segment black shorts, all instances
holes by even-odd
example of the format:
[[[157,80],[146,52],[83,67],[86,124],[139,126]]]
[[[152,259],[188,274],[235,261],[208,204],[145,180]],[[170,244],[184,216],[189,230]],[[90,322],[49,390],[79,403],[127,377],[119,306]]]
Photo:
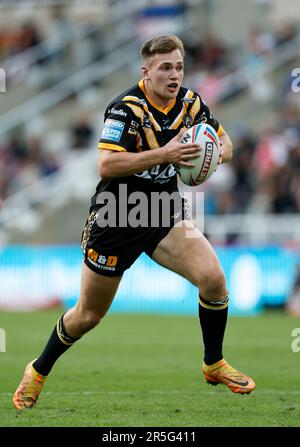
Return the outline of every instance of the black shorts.
[[[98,210],[91,208],[90,213],[82,233],[81,245],[83,252],[85,264],[92,270],[97,273],[107,276],[121,276],[126,269],[130,268],[137,258],[144,252],[150,257],[159,243],[180,220],[184,219],[190,219],[188,205],[185,200],[182,200],[181,213],[175,213],[168,224],[156,227],[139,227],[135,228],[129,227],[100,227],[97,222],[97,214]]]

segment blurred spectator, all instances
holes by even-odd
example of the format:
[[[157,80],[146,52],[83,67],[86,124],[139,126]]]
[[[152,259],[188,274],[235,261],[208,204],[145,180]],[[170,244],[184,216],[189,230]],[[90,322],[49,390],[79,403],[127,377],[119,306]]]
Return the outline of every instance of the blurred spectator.
[[[6,26],[1,29],[0,30],[0,60],[2,60],[10,56],[10,55],[14,54],[15,50],[16,43],[16,39],[14,31],[8,26]]]
[[[218,88],[219,70],[224,74],[229,69],[234,58],[234,51],[227,46],[215,33],[207,32],[203,38],[201,43],[188,40],[184,42],[186,51],[186,65],[188,68],[187,78],[191,85],[201,86],[203,88],[207,88],[207,90],[213,90],[213,88]],[[213,96],[212,91],[210,96]]]
[[[49,58],[52,62],[55,61],[60,60],[66,63],[70,63],[70,60],[72,48],[72,38],[75,32],[74,29],[73,24],[65,10],[64,6],[52,6],[50,24],[51,22],[50,31],[47,41],[47,46],[49,54]],[[69,43],[67,46],[60,46],[65,41]]]
[[[58,170],[60,169],[60,165],[55,155],[51,153],[47,152],[43,154],[42,153],[41,162],[41,175],[44,176],[50,175],[54,173]]]
[[[262,31],[257,28],[251,28],[250,33],[249,31],[248,39],[246,47],[246,52],[248,55],[248,57],[255,56],[259,56],[268,51],[272,50],[275,46],[276,38],[271,32],[266,31]]]
[[[30,22],[27,22],[17,26],[6,26],[0,29],[0,60],[3,60],[11,56],[16,55],[33,47],[41,42],[42,38],[35,24]]]
[[[18,44],[18,52],[26,51],[27,50],[39,44],[42,40],[40,35],[35,25],[29,22],[23,24],[17,36]]]
[[[31,137],[25,138],[19,135],[12,135],[5,144],[0,145],[0,196],[5,199],[10,195],[15,193],[24,188],[31,185],[42,177],[58,170],[60,166],[56,156],[45,151],[40,137]]]
[[[94,132],[92,124],[91,124],[89,116],[85,115],[80,116],[71,129],[71,144],[72,148],[80,150],[88,148],[90,145]]]
[[[247,66],[245,72],[245,76],[248,81],[248,85],[251,93],[256,99],[264,101],[268,99],[271,99],[273,90],[272,85],[269,79],[267,79],[265,71],[267,62],[265,58],[265,54],[272,51],[275,45],[274,37],[272,33],[260,30],[256,28],[251,28],[244,53],[244,61]]]
[[[255,155],[255,166],[259,175],[262,176],[270,174],[276,172],[277,168],[282,166],[286,163],[288,154],[288,150],[284,139],[278,129],[274,128],[268,128],[263,130],[256,148]]]
[[[297,212],[297,208],[294,195],[292,194],[290,173],[287,164],[280,169],[273,173],[271,178],[272,184],[272,190],[270,200],[270,212],[276,214],[280,214],[293,213]]]
[[[276,31],[275,36],[276,45],[281,45],[286,43],[297,36],[297,28],[296,23],[290,22],[291,21],[286,21],[281,24],[280,25],[278,30]]]
[[[300,113],[298,109],[294,106],[289,106],[282,109],[282,113],[281,124],[282,130],[287,146],[291,149],[295,148],[299,145],[300,137]]]
[[[203,42],[201,46],[199,46],[198,52],[196,55],[196,63],[200,69],[204,68],[208,70],[215,70],[223,66],[227,63],[230,54],[229,50],[222,40],[213,32],[207,32],[203,39]]]
[[[246,211],[253,194],[255,190],[255,186],[257,181],[254,165],[254,159],[255,143],[249,134],[244,134],[236,144],[235,151],[236,154],[231,162],[235,173],[235,180],[232,187],[232,194],[236,203],[235,207],[237,212],[242,213]]]
[[[56,5],[47,5],[33,13],[26,20],[19,24],[18,18],[7,25],[0,24],[0,62],[6,70],[8,82],[14,85],[26,82],[44,85],[58,81],[78,69],[85,66],[104,54],[103,47],[107,41],[114,42],[114,39],[107,37],[107,33],[103,31],[101,12],[98,17],[87,8],[78,9],[79,13],[75,17],[71,4]],[[23,53],[37,46],[38,50],[31,55]],[[20,57],[16,60],[9,60],[16,55]]]

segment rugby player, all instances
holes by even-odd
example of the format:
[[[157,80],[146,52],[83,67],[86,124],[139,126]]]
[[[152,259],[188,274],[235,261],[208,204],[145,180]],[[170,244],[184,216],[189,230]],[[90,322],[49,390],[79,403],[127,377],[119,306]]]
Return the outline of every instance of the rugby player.
[[[135,191],[150,197],[150,192],[178,194],[176,165],[192,166],[200,148],[195,144],[182,144],[180,140],[185,130],[198,122],[207,122],[217,131],[222,147],[222,162],[228,162],[232,156],[232,144],[229,136],[211,113],[208,107],[197,93],[182,86],[184,71],[184,48],[180,39],[173,35],[157,37],[143,44],[141,49],[142,65],[142,78],[136,85],[113,100],[106,109],[104,127],[99,145],[99,174],[101,179],[91,200],[90,212],[82,236],[83,261],[80,296],[78,302],[59,319],[41,355],[27,365],[22,380],[13,397],[14,407],[19,410],[33,407],[56,360],[87,332],[97,325],[109,310],[125,270],[129,268],[142,252],[146,252],[154,261],[186,278],[199,288],[199,317],[204,346],[204,357],[202,371],[207,382],[213,384],[223,383],[234,393],[250,393],[255,387],[254,381],[248,376],[229,365],[223,356],[222,347],[228,312],[228,294],[225,277],[216,254],[209,242],[184,213],[185,205],[182,200],[175,200],[170,210],[171,215],[167,225],[159,216],[157,225],[129,225],[119,211],[115,225],[105,225],[105,217],[101,210],[110,205],[110,199],[121,203],[120,186],[126,187],[127,196]],[[178,226],[178,215],[181,220]]]

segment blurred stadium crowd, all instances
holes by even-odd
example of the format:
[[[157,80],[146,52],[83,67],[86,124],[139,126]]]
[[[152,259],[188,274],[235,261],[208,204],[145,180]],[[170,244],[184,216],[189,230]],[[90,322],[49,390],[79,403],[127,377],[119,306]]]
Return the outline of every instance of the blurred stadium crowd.
[[[247,89],[253,88],[253,95],[257,94],[256,87],[262,97],[268,100],[272,99],[277,118],[271,122],[267,118],[264,126],[257,132],[251,131],[246,121],[233,123],[231,134],[234,144],[234,158],[230,164],[222,167],[222,172],[217,180],[205,185],[206,212],[210,214],[241,213],[255,211],[266,213],[298,213],[300,209],[300,113],[299,102],[291,92],[291,70],[287,66],[289,74],[275,94],[264,79],[252,86],[248,84]],[[197,44],[182,35],[187,51],[185,84],[198,91],[213,110],[230,99],[232,93],[223,89],[222,78],[244,62],[255,70],[263,64],[266,56],[287,43],[297,36],[299,28],[296,23],[286,22],[271,31],[254,28],[250,30],[246,46],[237,45],[232,47],[224,43],[218,35],[208,30],[202,42]],[[93,22],[93,15],[83,17],[75,22],[60,8],[55,7],[48,10],[48,29],[38,26],[34,16],[24,22],[0,26],[0,66],[4,66],[10,58],[17,55],[24,56],[24,67],[26,67],[26,51],[35,48],[39,48],[47,42],[47,49],[34,65],[38,68],[39,78],[50,85],[55,79],[49,79],[49,67],[54,62],[63,67],[68,56],[68,71],[85,62],[72,57],[77,54],[74,36],[80,31],[92,36],[88,50],[90,61],[98,60],[105,52],[105,48],[100,45],[101,37],[98,25]],[[60,157],[58,153],[48,151],[42,134],[31,134],[22,129],[16,129],[0,141],[0,196],[4,199],[41,178],[59,171],[64,162],[64,157]],[[96,127],[94,116],[85,116],[78,119],[66,132],[66,141],[71,151],[84,151],[95,145],[100,133],[99,122]],[[62,49],[59,45],[61,32],[70,36],[69,44]],[[22,81],[25,76],[20,77],[8,76],[8,87]],[[63,70],[54,71],[63,75]]]
[[[257,135],[250,131],[245,127],[238,128],[233,136],[234,144],[234,156],[230,164],[224,166],[226,173],[217,184],[212,183],[206,193],[206,211],[210,214],[241,214],[246,212],[279,214],[288,213],[298,213],[300,209],[300,117],[299,110],[292,106],[287,105],[279,112],[277,124],[271,127],[267,127]]]

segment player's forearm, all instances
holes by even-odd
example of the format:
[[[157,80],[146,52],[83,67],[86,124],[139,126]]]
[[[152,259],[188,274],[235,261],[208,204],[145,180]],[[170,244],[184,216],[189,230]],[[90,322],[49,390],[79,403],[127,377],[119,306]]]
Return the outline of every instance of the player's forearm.
[[[224,163],[230,161],[232,157],[233,153],[233,146],[230,137],[225,133],[219,137],[221,144],[221,148],[223,152],[222,159],[222,163]]]
[[[100,155],[99,170],[100,175],[103,180],[108,180],[115,177],[120,177],[132,175],[154,167],[156,165],[165,163],[166,154],[162,147],[140,153],[120,152],[112,153],[112,151],[101,150],[103,151]]]

